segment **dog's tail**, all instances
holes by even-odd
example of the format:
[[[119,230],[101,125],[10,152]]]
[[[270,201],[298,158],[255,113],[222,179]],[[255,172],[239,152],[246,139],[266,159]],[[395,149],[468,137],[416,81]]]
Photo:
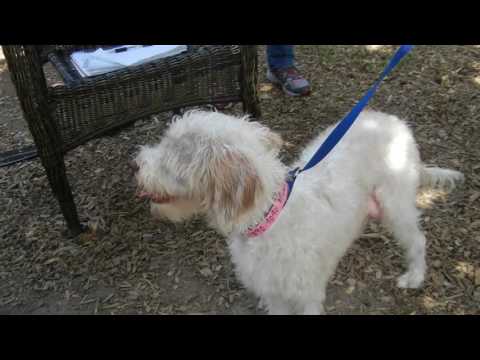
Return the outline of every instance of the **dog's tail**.
[[[453,170],[440,168],[436,167],[432,167],[424,166],[421,171],[421,175],[420,182],[422,187],[439,188],[449,191],[453,190],[456,186],[457,183],[462,183],[464,180],[464,175],[460,172]]]

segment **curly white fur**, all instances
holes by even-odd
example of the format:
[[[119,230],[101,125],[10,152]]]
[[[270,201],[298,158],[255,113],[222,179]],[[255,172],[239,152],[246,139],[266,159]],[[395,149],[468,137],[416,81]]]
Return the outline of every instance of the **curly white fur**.
[[[464,176],[456,171],[425,167],[421,161],[412,133],[405,123],[394,116],[372,111],[364,111],[351,129],[326,159],[317,166],[299,176],[287,205],[273,227],[261,237],[250,239],[243,234],[249,227],[261,221],[284,182],[289,169],[277,158],[282,142],[280,136],[258,123],[216,112],[193,111],[174,121],[159,144],[152,147],[143,147],[136,160],[138,167],[137,179],[142,191],[175,198],[172,202],[160,204],[152,203],[152,214],[174,221],[186,220],[196,214],[204,215],[213,227],[226,236],[238,277],[245,286],[259,297],[266,306],[270,314],[321,314],[328,280],[334,272],[340,260],[354,240],[360,236],[369,214],[382,219],[406,251],[407,272],[398,279],[398,286],[405,288],[417,288],[423,283],[425,274],[425,237],[418,225],[419,213],[416,207],[417,188],[422,185],[452,185]],[[304,166],[334,127],[330,127],[308,145],[294,167]]]

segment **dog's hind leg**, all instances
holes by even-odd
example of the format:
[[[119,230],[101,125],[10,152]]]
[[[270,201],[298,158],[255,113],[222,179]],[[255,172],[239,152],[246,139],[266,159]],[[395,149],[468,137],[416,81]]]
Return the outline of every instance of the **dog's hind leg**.
[[[381,205],[383,209],[383,218],[385,225],[391,229],[396,239],[400,244],[404,248],[407,262],[407,269],[406,273],[399,277],[397,284],[399,288],[417,288],[421,286],[425,278],[426,266],[425,258],[426,254],[426,240],[424,235],[419,226],[419,217],[420,213],[416,207],[416,188],[411,185],[405,188],[385,191],[381,191],[377,193]]]

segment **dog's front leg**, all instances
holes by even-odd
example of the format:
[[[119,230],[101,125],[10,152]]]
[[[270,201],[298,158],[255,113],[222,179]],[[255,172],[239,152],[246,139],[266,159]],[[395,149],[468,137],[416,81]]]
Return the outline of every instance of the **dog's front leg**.
[[[312,303],[308,304],[304,307],[302,315],[324,315],[324,308],[322,304],[316,303]]]
[[[279,297],[270,297],[266,299],[265,298],[265,303],[268,310],[268,314],[271,315],[288,315],[292,314],[292,309],[290,304]]]

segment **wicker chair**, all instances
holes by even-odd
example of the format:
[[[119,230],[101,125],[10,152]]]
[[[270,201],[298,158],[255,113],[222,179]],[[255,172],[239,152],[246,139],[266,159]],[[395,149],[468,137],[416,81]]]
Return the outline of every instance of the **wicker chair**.
[[[57,198],[71,234],[75,236],[83,231],[80,223],[65,169],[64,154],[87,141],[150,114],[178,110],[187,107],[221,103],[242,102],[244,111],[257,118],[261,116],[256,90],[257,76],[257,51],[255,46],[217,45],[190,46],[186,53],[159,60],[143,65],[128,68],[102,75],[85,78],[80,76],[69,59],[72,52],[81,49],[106,48],[102,45],[9,45],[3,47],[6,60],[27,122],[54,194]],[[51,62],[63,78],[63,85],[47,85],[43,68],[46,62]]]

